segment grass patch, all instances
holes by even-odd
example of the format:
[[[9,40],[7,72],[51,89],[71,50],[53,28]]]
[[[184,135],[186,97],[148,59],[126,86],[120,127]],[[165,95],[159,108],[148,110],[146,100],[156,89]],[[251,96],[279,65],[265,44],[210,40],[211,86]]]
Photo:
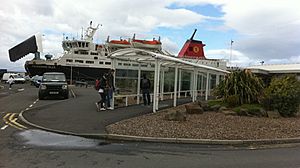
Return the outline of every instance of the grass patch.
[[[221,99],[218,99],[214,100],[209,100],[208,102],[208,106],[211,107],[215,105],[218,105],[228,107],[228,104],[222,101],[224,100]]]
[[[259,104],[243,104],[243,105],[233,108],[232,110],[238,114],[238,115],[243,116],[256,116],[261,117],[266,116],[266,115],[265,111],[264,111],[262,106]]]

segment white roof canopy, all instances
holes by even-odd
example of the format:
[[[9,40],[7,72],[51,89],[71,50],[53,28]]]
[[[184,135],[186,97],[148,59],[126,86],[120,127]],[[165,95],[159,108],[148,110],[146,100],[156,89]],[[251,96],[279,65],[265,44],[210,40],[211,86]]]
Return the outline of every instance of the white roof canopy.
[[[126,48],[112,52],[109,56],[112,60],[113,64],[112,65],[114,69],[116,65],[116,60],[130,61],[137,62],[141,64],[149,63],[155,65],[154,69],[154,76],[153,107],[153,112],[156,112],[158,110],[158,106],[160,94],[164,91],[159,89],[165,88],[163,87],[164,78],[160,76],[161,72],[160,66],[170,67],[174,67],[175,71],[174,88],[174,99],[173,106],[176,106],[178,77],[178,69],[186,70],[191,71],[191,83],[190,87],[192,91],[191,92],[193,103],[197,98],[198,93],[197,90],[197,79],[199,73],[206,73],[206,78],[205,99],[208,100],[209,80],[209,74],[216,74],[216,76],[222,75],[225,73],[229,73],[228,71],[212,67],[183,60],[172,56],[145,50],[133,48]],[[138,84],[137,92],[139,96],[139,82]],[[140,69],[139,72],[138,83],[140,80]]]
[[[128,48],[119,50],[112,52],[109,56],[112,59],[116,59],[120,60],[137,62],[142,63],[155,63],[155,59],[159,59],[161,66],[173,67],[178,66],[178,68],[182,69],[191,70],[197,69],[202,70],[211,71],[215,73],[221,72],[222,73],[229,73],[229,71],[224,70],[208,66],[190,62],[189,61],[185,61],[181,59],[169,55],[165,55],[158,53],[154,52],[140,49],[132,48]]]

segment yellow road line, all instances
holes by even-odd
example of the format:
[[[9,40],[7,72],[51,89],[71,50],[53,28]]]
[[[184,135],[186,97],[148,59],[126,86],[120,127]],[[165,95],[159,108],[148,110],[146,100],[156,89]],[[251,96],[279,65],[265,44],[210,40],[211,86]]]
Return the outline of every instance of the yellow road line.
[[[5,124],[7,124],[17,129],[22,130],[24,129],[22,128],[20,128],[16,126],[9,122],[9,120],[7,120],[7,118],[10,114],[11,116],[11,113],[7,113],[7,116],[6,114],[4,118],[3,116],[3,122],[4,120]]]
[[[12,113],[8,113],[3,117],[3,121],[7,120],[5,119]]]
[[[28,128],[24,126],[19,123],[16,122],[17,118],[14,118],[17,113],[7,113],[3,118],[4,123],[9,125],[15,128],[21,130],[26,129]]]
[[[17,126],[24,129],[27,129],[27,127],[15,121],[19,118],[13,118],[15,119],[11,120],[12,123]]]

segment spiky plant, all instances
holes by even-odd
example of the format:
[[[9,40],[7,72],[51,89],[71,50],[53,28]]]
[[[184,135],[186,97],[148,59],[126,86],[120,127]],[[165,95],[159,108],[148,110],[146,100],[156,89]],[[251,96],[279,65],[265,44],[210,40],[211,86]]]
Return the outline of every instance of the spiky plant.
[[[261,95],[264,87],[263,83],[261,79],[252,74],[250,70],[235,70],[226,76],[224,80],[219,83],[221,84],[218,85],[214,91],[214,94],[219,97],[223,98],[223,99],[226,103],[228,99],[232,101],[232,97],[236,97],[236,105],[245,104],[257,103],[259,98]],[[228,102],[231,103],[232,105],[232,102]]]

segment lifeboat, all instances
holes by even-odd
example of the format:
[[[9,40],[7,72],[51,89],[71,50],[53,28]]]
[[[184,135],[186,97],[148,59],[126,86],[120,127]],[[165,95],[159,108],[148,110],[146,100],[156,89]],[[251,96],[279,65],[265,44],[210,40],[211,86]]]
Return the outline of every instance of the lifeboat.
[[[160,39],[158,40],[152,39],[154,40],[143,40],[135,39],[135,34],[131,42],[134,47],[136,48],[140,48],[155,49],[159,49],[157,50],[161,49],[161,48],[162,42],[161,44]]]
[[[107,45],[110,47],[122,48],[126,48],[131,47],[131,43],[127,40],[124,40],[120,38],[120,40],[110,40],[110,38],[108,35],[107,40]]]

